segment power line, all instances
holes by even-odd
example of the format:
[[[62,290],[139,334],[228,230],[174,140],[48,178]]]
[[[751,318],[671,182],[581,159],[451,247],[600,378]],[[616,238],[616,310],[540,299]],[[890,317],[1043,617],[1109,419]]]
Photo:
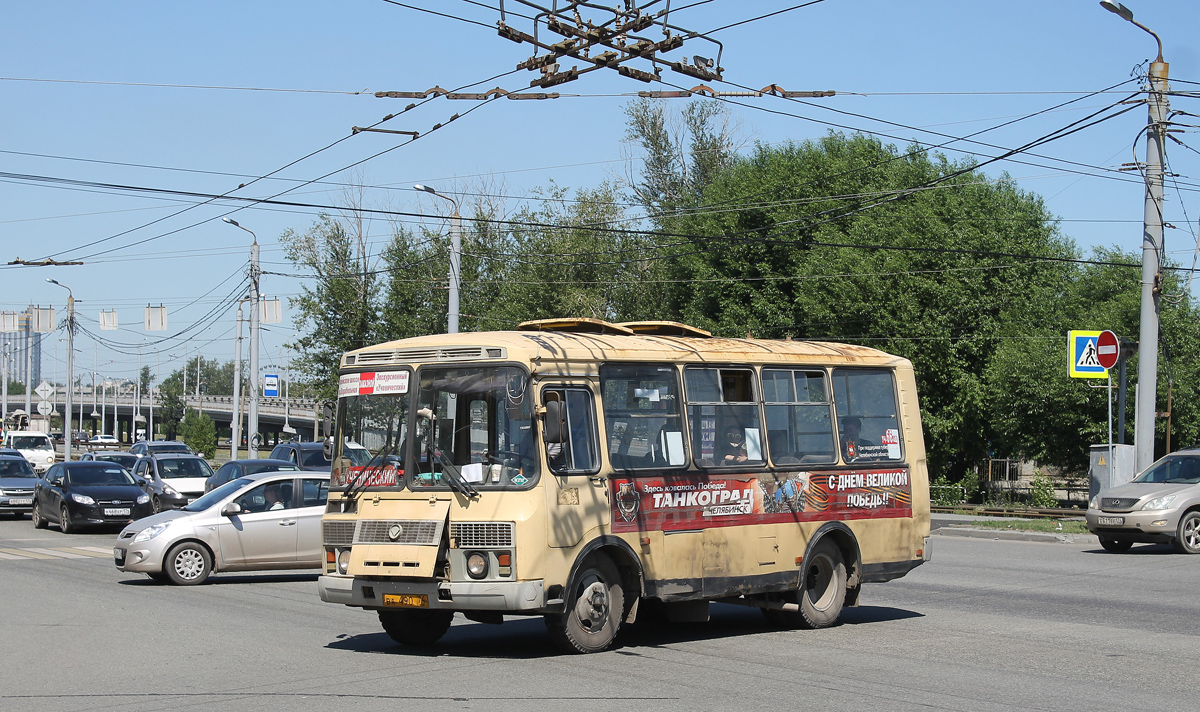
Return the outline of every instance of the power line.
[[[736,22],[710,30],[705,34],[712,34],[726,29],[768,18],[770,17],[824,2],[824,0],[809,0],[811,1],[780,10]]]

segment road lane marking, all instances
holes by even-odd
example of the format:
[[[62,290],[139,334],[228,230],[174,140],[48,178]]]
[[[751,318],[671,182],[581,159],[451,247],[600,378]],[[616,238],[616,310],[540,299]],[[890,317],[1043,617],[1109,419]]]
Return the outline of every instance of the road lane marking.
[[[72,553],[68,550],[60,550],[44,548],[26,548],[21,550],[21,553],[28,552],[38,553],[48,555],[48,557],[71,558],[87,558],[83,555],[78,553]]]
[[[28,557],[5,553],[5,550],[0,550],[0,560],[27,560]]]
[[[112,547],[104,548],[106,547],[84,546],[72,547],[77,550],[88,551],[94,552],[108,556],[112,556]]]
[[[14,549],[0,549],[1,552],[15,555],[20,558],[39,559],[54,559],[59,557],[45,554],[33,553],[36,550]]]
[[[95,547],[83,547],[61,548],[56,547],[54,550],[76,555],[82,554],[88,557],[103,558],[112,558],[112,549],[99,549],[102,553],[98,553]]]

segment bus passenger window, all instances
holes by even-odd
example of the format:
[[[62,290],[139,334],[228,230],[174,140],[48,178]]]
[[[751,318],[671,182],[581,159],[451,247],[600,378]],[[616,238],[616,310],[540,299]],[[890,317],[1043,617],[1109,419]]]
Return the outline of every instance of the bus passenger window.
[[[549,389],[543,392],[543,402],[558,401],[562,420],[561,443],[546,443],[547,459],[552,470],[559,472],[597,472],[599,467],[597,431],[591,392],[581,388]]]
[[[773,462],[778,465],[805,463],[827,464],[838,461],[832,418],[832,408],[824,372],[817,370],[764,369],[762,373],[769,451]]]
[[[714,368],[686,368],[685,378],[693,456],[698,467],[727,467],[760,465],[764,462],[762,435],[758,406],[755,397],[753,371],[748,369]]]
[[[886,370],[866,369],[833,369],[833,387],[839,426],[842,457],[846,463],[879,460],[900,460],[902,456],[900,432],[898,421],[896,393],[892,373]]]
[[[678,468],[687,466],[677,374],[672,366],[646,365],[604,364],[600,369],[603,411],[609,440],[608,453],[613,468],[619,470]]]

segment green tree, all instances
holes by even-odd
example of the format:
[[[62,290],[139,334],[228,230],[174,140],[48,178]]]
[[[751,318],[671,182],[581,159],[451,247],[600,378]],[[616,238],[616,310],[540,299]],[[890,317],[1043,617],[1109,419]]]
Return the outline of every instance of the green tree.
[[[156,412],[156,423],[165,434],[166,439],[175,440],[185,413],[181,379],[173,377],[177,374],[173,374],[163,381],[159,389],[160,400],[159,408]]]
[[[179,429],[179,436],[187,445],[207,458],[215,457],[217,443],[216,428],[212,419],[206,414],[202,414],[193,409],[188,408]]]

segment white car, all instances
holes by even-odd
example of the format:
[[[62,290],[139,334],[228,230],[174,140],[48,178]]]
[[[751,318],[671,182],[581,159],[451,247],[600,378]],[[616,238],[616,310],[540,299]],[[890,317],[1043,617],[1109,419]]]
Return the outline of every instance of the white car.
[[[118,439],[113,435],[109,434],[102,434],[91,437],[87,442],[93,445],[119,445],[120,443]]]
[[[48,470],[56,461],[56,454],[52,440],[47,433],[36,431],[9,431],[4,438],[4,446],[17,450],[27,459],[34,468],[35,472],[42,473]]]

